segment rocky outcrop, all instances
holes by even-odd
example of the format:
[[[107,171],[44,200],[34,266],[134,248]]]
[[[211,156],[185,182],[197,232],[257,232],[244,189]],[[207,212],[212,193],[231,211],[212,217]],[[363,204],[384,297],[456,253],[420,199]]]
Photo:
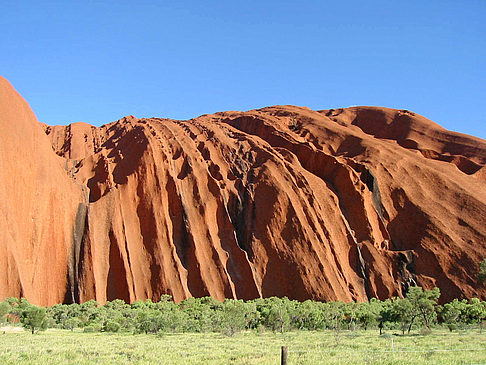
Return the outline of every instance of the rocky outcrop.
[[[403,294],[410,284],[442,288],[442,301],[457,297],[486,297],[486,290],[475,281],[479,263],[486,254],[486,229],[484,223],[486,208],[486,141],[446,130],[428,120],[409,111],[367,107],[318,111],[292,106],[276,106],[247,112],[222,112],[185,121],[153,118],[140,119],[130,116],[98,128],[82,123],[65,126],[43,126],[46,134],[36,133],[34,140],[44,146],[53,145],[35,156],[36,167],[55,163],[57,173],[49,181],[29,175],[30,181],[57,195],[51,209],[27,223],[13,218],[2,222],[2,233],[11,226],[49,227],[56,220],[55,238],[44,239],[40,244],[69,254],[63,260],[55,260],[60,275],[52,276],[59,295],[34,297],[26,291],[19,292],[25,280],[17,276],[15,285],[0,272],[0,295],[25,295],[42,304],[61,301],[157,299],[163,294],[169,293],[178,301],[191,296],[211,295],[218,299],[281,296],[298,299],[362,301],[372,297],[384,298]],[[0,248],[38,257],[36,247],[1,237]],[[5,189],[5,197],[10,191],[33,195],[21,179],[15,177],[17,183]],[[46,256],[37,261],[42,270],[53,270]],[[26,173],[23,161],[9,178]],[[16,148],[1,146],[6,156],[15,156]],[[17,260],[15,272],[32,263]],[[29,124],[33,130],[40,130],[30,115]],[[32,231],[26,229],[23,237],[32,237]],[[8,213],[10,204],[1,209]]]
[[[0,78],[0,278],[0,299],[10,296],[23,296],[35,303],[50,305],[65,301],[75,286],[73,273],[72,250],[83,231],[82,227],[76,227],[75,222],[81,222],[84,218],[84,208],[88,202],[84,202],[83,187],[76,185],[68,176],[65,169],[65,159],[55,155],[49,142],[29,106],[4,78]]]

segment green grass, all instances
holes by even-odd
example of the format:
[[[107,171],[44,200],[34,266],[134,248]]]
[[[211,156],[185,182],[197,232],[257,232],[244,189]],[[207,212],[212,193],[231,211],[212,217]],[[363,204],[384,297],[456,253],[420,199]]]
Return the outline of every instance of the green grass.
[[[232,337],[214,333],[199,334],[189,333],[180,334],[146,335],[71,332],[63,330],[50,330],[33,335],[26,331],[16,333],[10,332],[0,333],[0,364],[89,364],[93,363],[110,364],[261,364],[280,364],[280,347],[285,344],[288,348],[288,364],[466,364],[486,364],[486,331],[480,334],[478,330],[451,333],[443,330],[436,330],[427,335],[392,336],[388,335],[380,337],[376,331],[335,332],[329,331],[316,332],[298,331],[281,334],[268,332],[248,332],[237,334]],[[394,352],[391,352],[391,340],[393,336]],[[459,351],[433,351],[435,350],[461,350]]]

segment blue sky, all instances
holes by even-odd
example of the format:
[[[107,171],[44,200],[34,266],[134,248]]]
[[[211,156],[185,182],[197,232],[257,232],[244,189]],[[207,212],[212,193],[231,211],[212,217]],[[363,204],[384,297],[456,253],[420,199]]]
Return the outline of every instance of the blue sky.
[[[291,104],[323,109],[360,105],[373,105],[410,109],[450,129],[486,138],[486,0],[342,1],[281,1],[0,1],[0,71],[28,101],[41,122],[63,124],[82,121],[97,125],[113,121],[130,114],[140,117],[164,117],[183,119],[223,110],[246,110],[277,104]]]

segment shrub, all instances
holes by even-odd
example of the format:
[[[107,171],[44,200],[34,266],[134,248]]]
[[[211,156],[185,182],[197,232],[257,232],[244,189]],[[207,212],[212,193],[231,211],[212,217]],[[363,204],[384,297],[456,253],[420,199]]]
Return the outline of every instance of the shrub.
[[[480,270],[478,276],[478,280],[483,283],[486,282],[486,257],[480,264]]]
[[[117,332],[119,331],[121,327],[119,323],[114,321],[110,321],[112,320],[108,321],[107,321],[104,326],[103,329],[105,332]]]
[[[46,329],[48,323],[46,314],[47,312],[45,308],[41,307],[34,306],[30,306],[22,311],[21,315],[20,320],[24,327],[30,329],[33,335],[37,331]]]
[[[7,320],[7,316],[10,310],[10,305],[5,301],[1,302],[0,303],[0,324],[5,322]]]

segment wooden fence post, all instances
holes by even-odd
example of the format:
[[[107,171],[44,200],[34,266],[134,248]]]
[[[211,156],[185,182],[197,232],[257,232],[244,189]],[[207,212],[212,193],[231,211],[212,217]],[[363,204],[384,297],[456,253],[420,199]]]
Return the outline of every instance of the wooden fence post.
[[[287,348],[286,346],[282,346],[281,349],[281,365],[287,365]]]

